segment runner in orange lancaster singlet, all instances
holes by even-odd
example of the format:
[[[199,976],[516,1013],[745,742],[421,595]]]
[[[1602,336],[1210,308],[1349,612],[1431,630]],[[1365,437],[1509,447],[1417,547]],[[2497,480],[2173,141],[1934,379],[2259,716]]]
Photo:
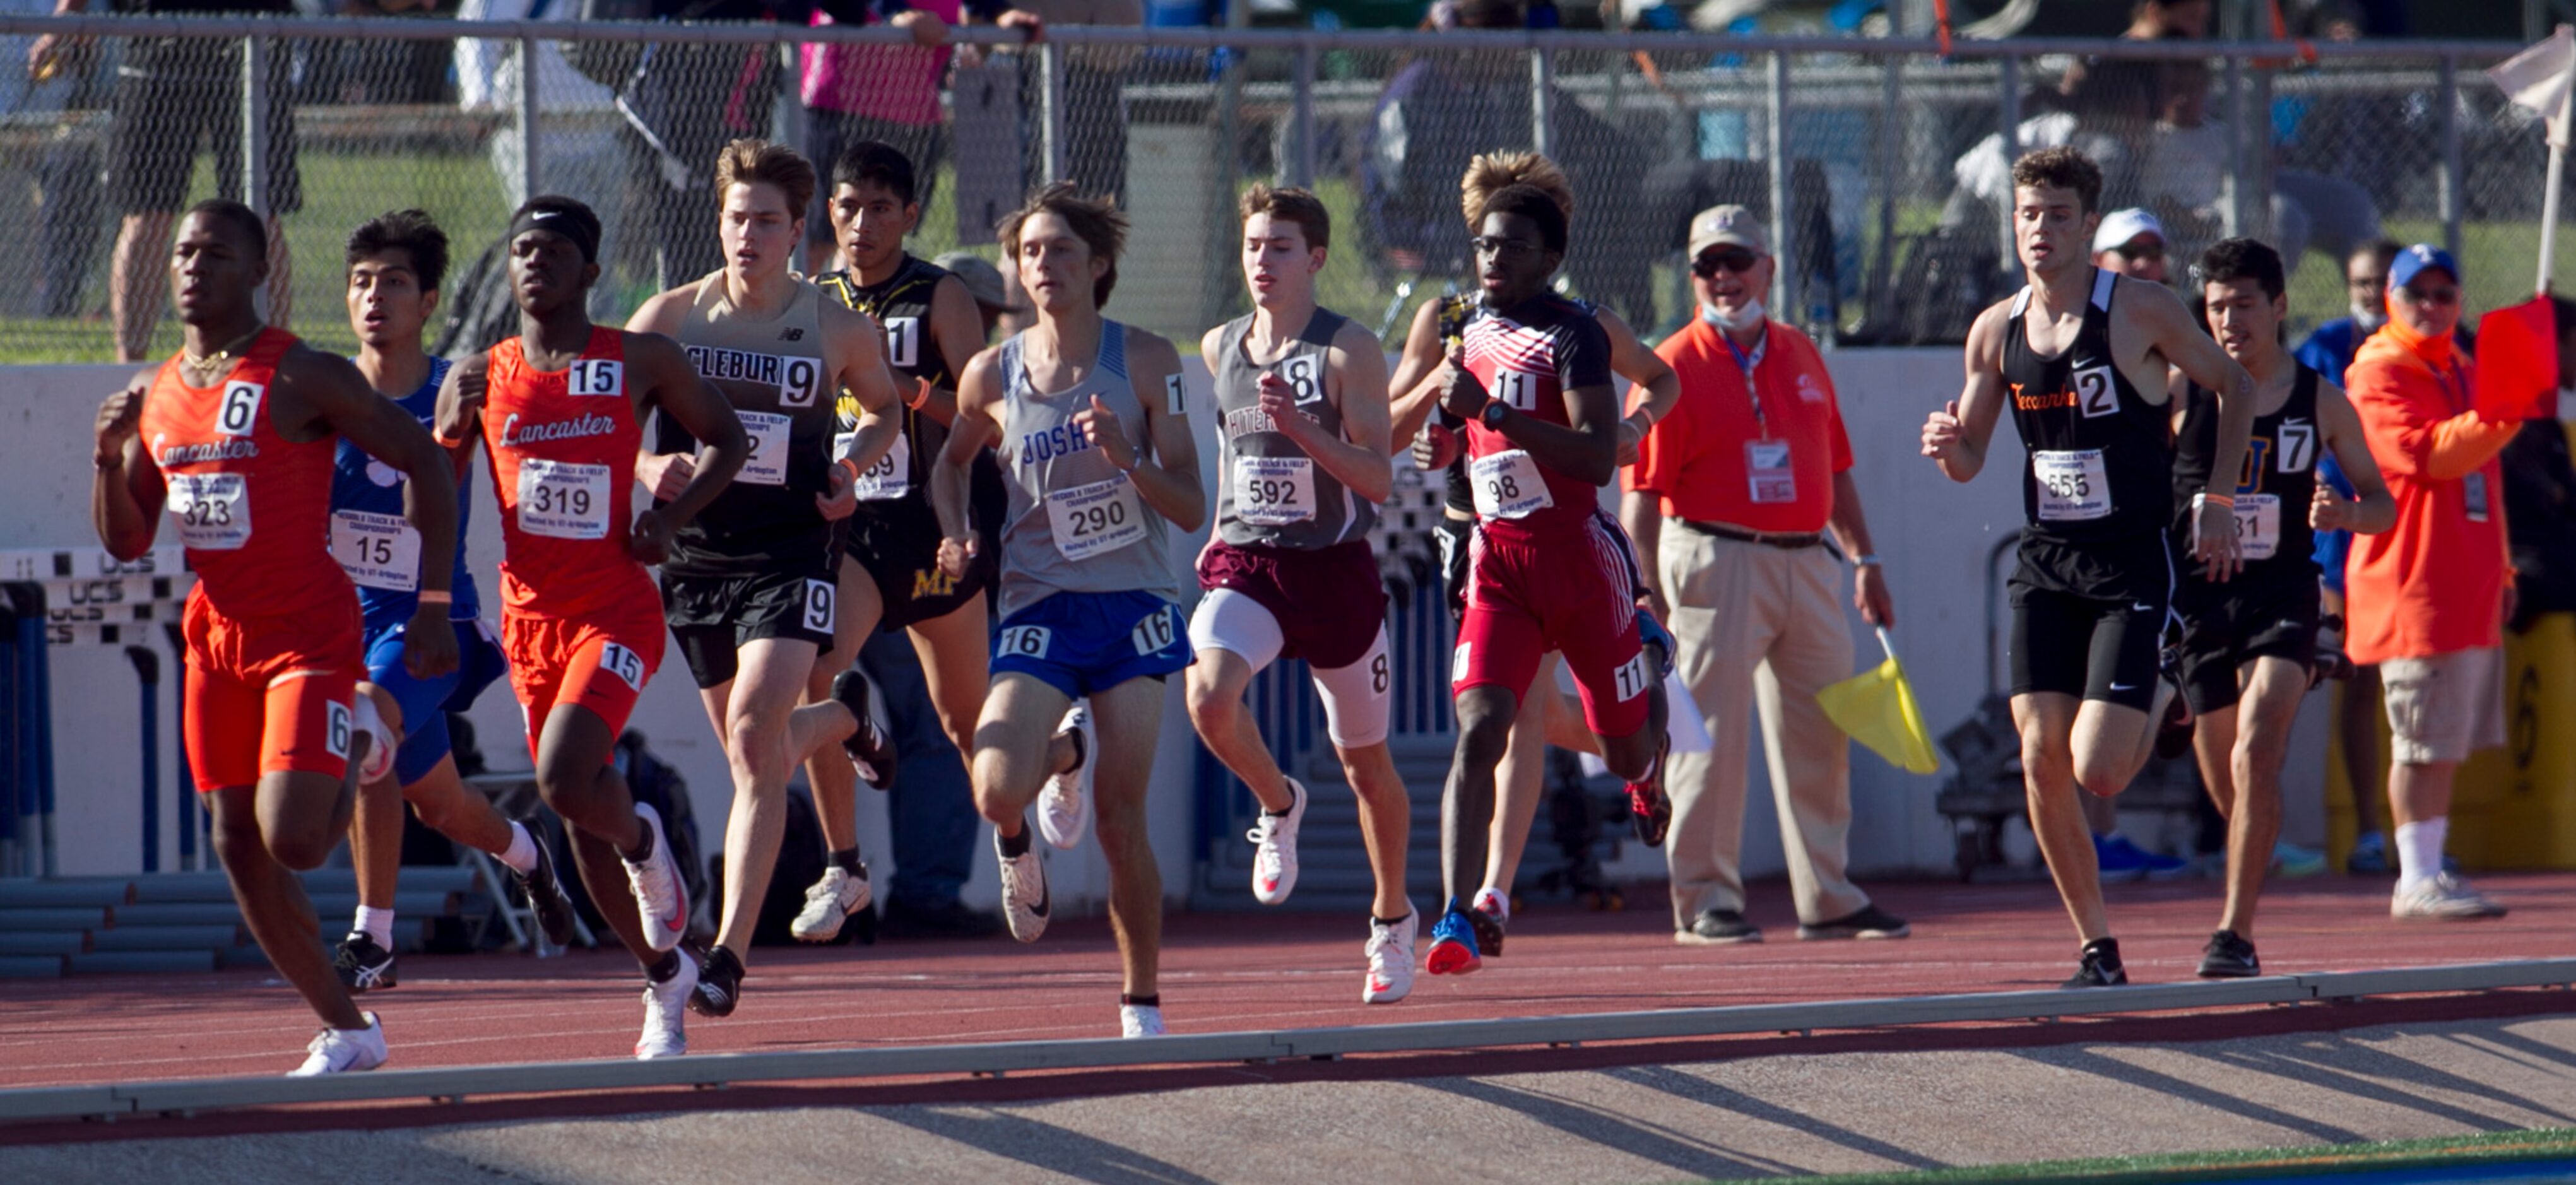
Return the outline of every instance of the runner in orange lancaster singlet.
[[[644,567],[668,556],[672,536],[729,482],[748,456],[749,442],[731,406],[698,376],[671,338],[593,325],[586,314],[587,292],[598,277],[599,220],[573,199],[540,195],[516,211],[506,239],[510,287],[521,310],[521,334],[453,368],[439,397],[438,436],[453,449],[487,446],[505,540],[503,642],[526,719],[540,797],[570,825],[576,862],[595,906],[645,967],[646,1024],[634,1052],[644,1059],[685,1053],[684,1004],[697,980],[697,963],[677,946],[688,925],[691,906],[654,809],[635,802],[612,760],[614,741],[663,654],[661,597]],[[634,462],[644,418],[657,407],[701,442],[690,481],[660,508],[633,508]]]
[[[334,973],[314,912],[294,872],[319,867],[347,828],[354,799],[348,773],[383,736],[370,711],[352,709],[360,669],[360,617],[354,589],[328,550],[328,503],[338,437],[344,436],[408,477],[417,496],[405,514],[427,554],[448,554],[455,544],[456,504],[449,462],[414,419],[376,395],[352,364],[260,323],[252,295],[266,280],[267,241],[263,220],[236,201],[207,201],[191,209],[179,227],[171,263],[185,348],[107,400],[97,419],[91,514],[103,546],[122,561],[151,548],[165,508],[174,520],[198,578],[185,607],[186,666],[182,729],[186,755],[213,824],[213,843],[250,929],[269,960],[325,1022],[297,1076],[373,1069],[388,1056],[376,1017],[358,1010]],[[458,648],[448,621],[448,569],[423,570],[417,612],[409,624],[407,666],[424,679],[454,669]]]

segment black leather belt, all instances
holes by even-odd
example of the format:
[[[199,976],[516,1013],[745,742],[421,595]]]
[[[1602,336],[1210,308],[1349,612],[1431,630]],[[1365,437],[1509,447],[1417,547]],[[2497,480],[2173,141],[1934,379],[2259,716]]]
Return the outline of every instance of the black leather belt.
[[[1798,550],[1822,545],[1826,539],[1822,532],[1785,533],[1755,531],[1724,524],[1676,518],[1672,520],[1687,529],[1708,536],[1790,550]]]

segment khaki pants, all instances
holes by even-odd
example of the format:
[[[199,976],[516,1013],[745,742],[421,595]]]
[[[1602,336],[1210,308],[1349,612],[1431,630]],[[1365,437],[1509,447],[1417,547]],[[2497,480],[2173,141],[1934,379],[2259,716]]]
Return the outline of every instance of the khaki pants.
[[[1853,675],[1854,650],[1843,607],[1846,587],[1840,565],[1823,547],[1791,550],[1708,536],[1667,520],[1660,533],[1659,565],[1678,648],[1677,666],[1713,741],[1710,752],[1671,755],[1666,785],[1675,810],[1666,846],[1676,929],[1685,929],[1706,909],[1742,910],[1745,902],[1739,859],[1748,773],[1750,709],[1758,708],[1793,897],[1801,923],[1817,925],[1867,907],[1869,898],[1845,877],[1850,809],[1848,739],[1814,700],[1817,689]]]

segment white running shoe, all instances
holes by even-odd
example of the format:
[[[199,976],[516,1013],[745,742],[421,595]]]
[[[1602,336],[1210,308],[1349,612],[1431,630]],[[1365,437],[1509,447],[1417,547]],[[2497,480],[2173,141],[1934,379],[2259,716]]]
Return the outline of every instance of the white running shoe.
[[[652,831],[652,852],[642,863],[623,861],[638,907],[647,944],[657,952],[673,950],[687,929],[690,910],[685,882],[679,878],[666,833],[656,809],[639,801],[633,805],[640,822]]]
[[[2398,919],[2460,920],[2505,916],[2506,908],[2471,888],[2463,878],[2448,872],[2438,872],[2434,876],[2398,888],[2392,897],[2391,916]]]
[[[1510,914],[1510,905],[1508,897],[1495,888],[1488,887],[1480,890],[1471,903],[1471,909],[1484,912],[1501,921],[1508,922]]]
[[[308,1058],[300,1067],[288,1073],[288,1077],[314,1077],[333,1074],[373,1070],[387,1062],[389,1055],[377,1013],[363,1013],[368,1025],[366,1029],[348,1030],[325,1027],[308,1044]]]
[[[687,1052],[685,1021],[688,1000],[693,994],[699,980],[699,966],[694,956],[684,950],[679,952],[680,969],[668,982],[659,983],[647,982],[643,995],[645,1018],[643,1029],[634,1047],[634,1056],[639,1060],[681,1056]]]
[[[1048,920],[1049,898],[1043,860],[1039,850],[1033,845],[1016,858],[1002,853],[1002,836],[995,830],[995,850],[1000,873],[1005,921],[1010,934],[1021,943],[1035,942],[1043,933]]]
[[[1371,919],[1370,934],[1365,948],[1368,965],[1362,1000],[1366,1004],[1393,1003],[1406,998],[1413,984],[1418,916],[1408,905],[1406,917],[1391,926]]]
[[[1120,1011],[1122,1038],[1152,1037],[1166,1035],[1167,1031],[1158,1006],[1122,1004]]]
[[[1074,767],[1050,778],[1037,799],[1039,831],[1049,844],[1060,849],[1070,849],[1081,840],[1087,829],[1092,772],[1097,763],[1097,737],[1086,701],[1076,700],[1069,709],[1057,733],[1074,733],[1078,757]]]
[[[1298,872],[1296,838],[1308,800],[1307,790],[1296,780],[1288,777],[1285,781],[1292,796],[1292,804],[1284,815],[1273,815],[1261,810],[1246,838],[1258,847],[1252,869],[1252,889],[1257,900],[1264,905],[1280,905],[1288,899],[1294,888]]]
[[[856,875],[837,865],[831,865],[820,880],[806,890],[804,907],[791,923],[791,935],[800,941],[822,943],[833,941],[848,918],[872,906],[872,889],[864,868]]]

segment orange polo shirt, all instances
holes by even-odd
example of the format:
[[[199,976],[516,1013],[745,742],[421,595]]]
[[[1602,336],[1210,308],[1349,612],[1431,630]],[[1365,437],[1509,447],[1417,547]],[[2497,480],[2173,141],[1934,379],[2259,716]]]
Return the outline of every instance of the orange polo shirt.
[[[1830,376],[1813,342],[1796,328],[1770,321],[1750,382],[1736,352],[1715,326],[1698,317],[1663,342],[1656,352],[1678,373],[1681,394],[1675,409],[1641,441],[1638,462],[1626,471],[1627,489],[1660,494],[1665,515],[1765,532],[1798,533],[1823,531],[1833,510],[1833,478],[1854,463]]]
[[[2485,422],[2472,413],[2474,382],[2470,361],[2446,339],[2411,343],[2384,327],[2363,344],[2345,377],[2349,396],[2361,420],[2368,446],[2398,506],[2393,529],[2376,535],[2356,534],[2347,562],[2348,651],[2353,660],[2364,665],[2500,645],[2503,591],[2510,574],[2501,469],[2496,456],[2519,424]]]

